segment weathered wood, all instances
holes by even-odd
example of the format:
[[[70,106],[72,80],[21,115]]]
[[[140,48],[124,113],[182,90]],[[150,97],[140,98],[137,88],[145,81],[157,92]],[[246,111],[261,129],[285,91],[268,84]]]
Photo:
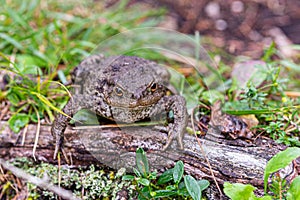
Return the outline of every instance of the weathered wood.
[[[132,127],[130,128],[121,128],[89,129],[78,131],[68,128],[65,133],[65,150],[68,152],[73,164],[87,165],[93,163],[102,163],[109,167],[116,168],[125,167],[130,170],[135,164],[135,151],[137,147],[142,147],[147,152],[147,156],[152,169],[163,170],[174,165],[177,160],[183,160],[186,172],[198,178],[212,179],[211,174],[207,163],[194,136],[185,133],[184,142],[184,151],[178,149],[175,141],[167,151],[160,151],[166,140],[167,135],[148,127]],[[219,183],[226,181],[245,183],[250,183],[260,188],[262,187],[263,171],[267,162],[274,154],[280,150],[279,146],[273,146],[269,145],[241,147],[220,143],[221,139],[218,140],[211,135],[207,135],[205,139],[200,139],[205,153],[211,163],[212,169]],[[0,122],[0,157],[7,159],[24,156],[32,158],[32,152],[36,131],[36,125],[29,125],[26,133],[24,145],[21,145],[24,129],[19,135],[12,132],[9,128],[7,122]],[[44,125],[41,126],[36,156],[37,160],[54,163],[57,161],[53,159],[54,144],[52,135],[50,133],[50,126]]]

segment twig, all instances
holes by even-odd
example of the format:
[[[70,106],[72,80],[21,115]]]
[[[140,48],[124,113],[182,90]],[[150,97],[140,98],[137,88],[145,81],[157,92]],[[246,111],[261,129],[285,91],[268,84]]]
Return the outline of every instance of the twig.
[[[4,168],[12,172],[15,176],[23,179],[43,189],[47,190],[56,194],[64,199],[71,200],[80,200],[80,199],[76,197],[69,191],[54,185],[47,181],[31,175],[27,173],[23,170],[16,167],[10,164],[4,160],[0,158],[0,163],[3,167]]]
[[[284,94],[290,97],[295,98],[300,97],[300,92],[292,91],[287,91],[283,92],[286,93]]]
[[[22,137],[21,145],[24,146],[25,142],[26,135],[28,128],[28,124],[24,127]]]
[[[31,153],[33,153],[33,157],[36,162],[36,158],[35,155],[36,149],[38,142],[40,131],[40,116],[38,111],[35,107],[35,106],[33,107],[36,112],[37,118],[38,120],[37,127],[35,140],[33,148],[33,152]]]
[[[298,122],[292,122],[294,121],[290,120],[285,116],[282,117],[289,122],[291,122],[289,123],[295,127],[291,128],[288,128],[284,131],[287,133],[291,132],[295,130],[296,130],[300,131],[300,128],[298,124],[299,124],[300,120],[296,121]]]
[[[191,122],[194,134],[198,144],[201,150],[201,152],[203,155],[207,163],[211,173],[213,179],[220,194],[220,198],[221,196],[222,198],[223,194],[219,186],[214,174],[209,160],[208,157],[207,157],[202,145],[201,142],[197,136],[195,129],[194,123],[194,119],[193,116],[195,115],[193,115],[195,108],[193,108],[191,116]]]

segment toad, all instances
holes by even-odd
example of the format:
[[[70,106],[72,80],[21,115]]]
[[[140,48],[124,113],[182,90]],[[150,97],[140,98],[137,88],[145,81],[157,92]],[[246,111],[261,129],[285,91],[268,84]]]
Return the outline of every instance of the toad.
[[[177,143],[180,149],[184,149],[182,140],[188,119],[188,116],[184,97],[177,95],[167,95],[170,75],[166,69],[154,62],[141,58],[133,56],[114,56],[106,58],[103,55],[99,54],[90,56],[84,60],[74,69],[72,81],[80,86],[75,93],[62,110],[66,115],[62,114],[58,114],[52,125],[51,133],[55,137],[56,143],[54,157],[55,159],[59,150],[63,150],[64,136],[65,129],[72,116],[81,109],[88,109],[101,116],[117,122],[133,123],[159,114],[164,112],[171,115],[173,119],[167,126],[168,137],[162,150],[166,150],[174,139],[177,139]]]

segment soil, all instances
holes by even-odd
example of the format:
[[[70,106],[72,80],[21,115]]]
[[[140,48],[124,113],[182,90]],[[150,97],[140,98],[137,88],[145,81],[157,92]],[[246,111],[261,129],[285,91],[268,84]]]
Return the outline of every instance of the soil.
[[[261,58],[264,48],[268,47],[274,40],[284,56],[291,57],[295,57],[295,52],[287,47],[291,44],[300,44],[300,0],[294,0],[226,0],[228,1],[216,0],[213,1],[205,0],[145,0],[143,1],[153,6],[165,6],[169,11],[169,17],[175,20],[176,27],[172,27],[184,33],[194,34],[195,31],[199,31],[201,35],[208,36],[212,39],[212,43],[231,54],[236,55],[244,55],[253,58]]]

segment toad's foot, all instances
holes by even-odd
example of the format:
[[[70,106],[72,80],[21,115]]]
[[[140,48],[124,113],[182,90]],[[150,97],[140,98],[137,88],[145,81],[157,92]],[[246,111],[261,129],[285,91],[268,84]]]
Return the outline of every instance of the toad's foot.
[[[183,141],[183,138],[188,121],[188,117],[187,110],[185,104],[185,100],[182,96],[176,95],[172,96],[168,96],[163,98],[163,101],[165,106],[165,110],[168,112],[172,111],[173,113],[173,118],[174,118],[173,122],[168,124],[167,128],[168,136],[166,143],[163,148],[164,151],[168,148],[173,140],[173,139],[177,139],[177,143],[179,147],[180,150],[184,149]]]
[[[55,149],[53,157],[53,159],[56,159],[59,152],[61,152],[63,155],[67,163],[69,163],[66,153],[63,148],[64,144],[64,132],[70,119],[76,111],[77,112],[80,108],[80,107],[78,104],[74,103],[76,101],[70,100],[69,101],[66,105],[62,111],[65,114],[60,113],[58,114],[53,123],[51,129],[52,136],[55,138]],[[74,99],[78,97],[74,96],[73,96]]]
[[[56,158],[57,160],[58,154],[60,151],[63,155],[67,163],[69,163],[69,160],[66,153],[64,149],[64,138],[63,133],[65,128],[65,127],[61,125],[61,124],[56,121],[54,121],[54,125],[52,127],[51,131],[55,140],[55,148],[53,156],[54,161]],[[61,131],[62,129],[63,131]]]

